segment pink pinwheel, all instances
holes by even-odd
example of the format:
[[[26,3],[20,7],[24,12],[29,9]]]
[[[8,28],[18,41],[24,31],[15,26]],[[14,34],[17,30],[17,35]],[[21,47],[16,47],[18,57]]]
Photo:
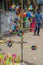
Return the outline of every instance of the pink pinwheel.
[[[12,57],[16,58],[17,57],[16,54],[12,54]]]

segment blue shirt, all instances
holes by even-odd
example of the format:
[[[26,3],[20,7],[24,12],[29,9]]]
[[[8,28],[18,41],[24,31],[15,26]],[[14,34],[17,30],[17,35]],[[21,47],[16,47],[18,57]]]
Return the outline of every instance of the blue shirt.
[[[43,16],[39,13],[36,13],[35,15],[36,21],[37,23],[41,23],[42,17]]]

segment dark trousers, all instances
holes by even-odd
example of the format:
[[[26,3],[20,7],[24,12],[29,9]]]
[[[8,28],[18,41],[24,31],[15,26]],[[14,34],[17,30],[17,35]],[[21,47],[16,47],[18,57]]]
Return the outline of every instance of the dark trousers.
[[[40,25],[42,24],[38,23],[37,23],[35,27],[34,35],[35,33],[36,35],[36,31],[38,36],[40,32]]]

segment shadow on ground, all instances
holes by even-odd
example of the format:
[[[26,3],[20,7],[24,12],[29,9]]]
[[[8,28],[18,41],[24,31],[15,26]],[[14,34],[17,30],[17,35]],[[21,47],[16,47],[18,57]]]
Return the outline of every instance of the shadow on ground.
[[[23,65],[37,65],[35,63],[31,63],[26,61],[22,61],[24,62],[20,64]]]
[[[27,44],[27,42],[25,41],[23,41],[23,44]],[[19,43],[17,44],[22,43],[20,41],[18,42],[14,42],[17,43]]]

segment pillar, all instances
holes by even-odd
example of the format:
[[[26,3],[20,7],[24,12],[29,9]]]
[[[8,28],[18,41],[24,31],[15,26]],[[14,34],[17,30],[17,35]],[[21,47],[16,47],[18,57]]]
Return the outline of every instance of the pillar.
[[[2,39],[1,34],[1,10],[0,13],[0,41]]]
[[[3,7],[2,8],[4,11],[5,9],[4,4],[4,0],[2,2]]]
[[[14,0],[12,0],[13,5],[15,3]]]

